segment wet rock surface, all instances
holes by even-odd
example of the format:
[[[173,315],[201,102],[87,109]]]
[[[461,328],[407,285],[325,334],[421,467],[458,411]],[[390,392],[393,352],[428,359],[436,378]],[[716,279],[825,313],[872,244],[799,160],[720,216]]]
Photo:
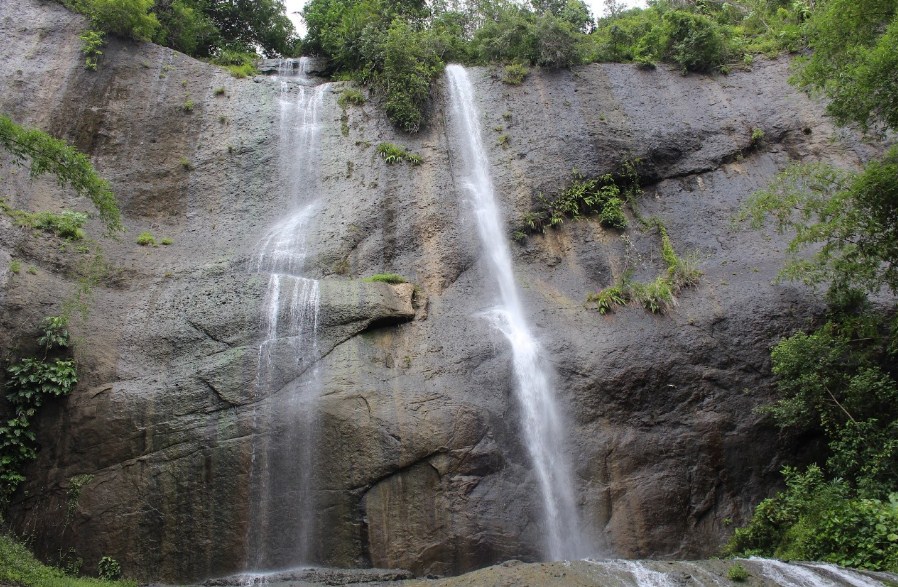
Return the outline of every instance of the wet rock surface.
[[[51,1],[11,0],[0,3],[0,112],[69,140],[88,154],[119,196],[127,229],[119,240],[104,239],[97,220],[87,228],[100,242],[106,269],[93,292],[87,317],[73,319],[81,381],[74,395],[48,408],[38,427],[42,449],[11,509],[10,521],[46,557],[72,547],[91,569],[102,555],[117,558],[127,575],[156,580],[193,581],[247,569],[254,448],[272,439],[258,413],[307,377],[312,363],[321,379],[315,470],[319,563],[334,566],[408,569],[418,575],[459,573],[512,558],[540,559],[540,504],[519,429],[508,344],[480,315],[496,301],[473,226],[473,209],[452,175],[457,156],[446,132],[447,94],[438,87],[430,127],[415,137],[396,134],[373,101],[342,111],[335,101],[344,84],[329,84],[323,100],[319,192],[325,202],[311,223],[309,276],[321,279],[321,337],[317,353],[278,371],[279,384],[261,391],[256,385],[266,276],[252,272],[251,261],[266,230],[294,206],[279,145],[280,85],[276,79],[236,80],[226,71],[154,45],[110,38],[97,72],[84,71],[78,36],[86,22]],[[662,269],[657,234],[635,228],[609,232],[587,218],[512,246],[516,278],[534,331],[555,366],[557,397],[567,413],[578,503],[600,556],[683,558],[712,555],[758,501],[775,490],[782,463],[814,453],[814,439],[784,438],[753,409],[771,398],[768,349],[778,338],[810,324],[821,311],[821,300],[806,289],[772,282],[784,258],[784,241],[732,226],[731,217],[747,196],[793,159],[824,160],[851,167],[871,156],[873,148],[833,128],[817,105],[787,86],[788,61],[775,59],[723,77],[685,76],[663,68],[647,73],[626,65],[591,65],[564,72],[533,71],[522,86],[503,85],[489,68],[472,69],[496,189],[507,225],[516,226],[539,192],[551,194],[568,185],[573,167],[587,175],[602,174],[637,156],[649,186],[638,204],[643,215],[662,219],[679,254],[693,255],[704,276],[665,316],[628,306],[603,317],[585,305],[586,295],[612,283],[629,264],[638,280],[652,280]],[[6,217],[0,219],[1,266],[0,347],[25,350],[40,320],[69,300],[94,252],[16,227]],[[90,209],[89,204],[3,160],[4,191],[11,205],[32,210]],[[374,150],[384,140],[402,145],[425,159],[419,167],[386,164]],[[402,273],[416,288],[363,283],[361,278],[380,272]],[[133,242],[143,230],[173,240],[170,246],[140,247]],[[69,489],[78,475],[92,475],[75,501]],[[10,258],[36,269],[16,275],[6,270]],[[751,147],[754,128],[764,130],[764,144]]]

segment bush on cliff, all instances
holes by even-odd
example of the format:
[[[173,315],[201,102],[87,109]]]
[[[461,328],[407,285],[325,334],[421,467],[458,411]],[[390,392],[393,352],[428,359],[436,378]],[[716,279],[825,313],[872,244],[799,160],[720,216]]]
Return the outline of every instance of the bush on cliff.
[[[67,574],[60,569],[40,564],[25,546],[9,536],[0,534],[0,584],[9,584],[24,587],[136,587],[136,582],[131,580],[112,581],[86,578],[77,578]]]

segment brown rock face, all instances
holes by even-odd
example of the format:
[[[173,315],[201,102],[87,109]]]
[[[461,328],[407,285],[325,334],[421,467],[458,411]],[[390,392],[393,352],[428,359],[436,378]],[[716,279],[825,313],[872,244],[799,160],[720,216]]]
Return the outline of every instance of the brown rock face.
[[[10,519],[48,558],[72,547],[91,569],[104,554],[118,559],[129,576],[180,581],[232,573],[251,565],[250,546],[295,526],[287,509],[271,510],[260,533],[257,452],[275,446],[290,460],[289,426],[268,419],[291,392],[317,377],[311,490],[315,497],[313,560],[327,565],[404,567],[418,573],[456,573],[510,558],[540,558],[540,496],[521,440],[508,343],[478,314],[496,302],[468,205],[453,173],[458,147],[446,137],[446,93],[435,95],[431,127],[416,137],[396,135],[373,103],[348,108],[348,137],[341,133],[340,84],[328,85],[322,102],[318,193],[323,204],[308,229],[308,276],[321,279],[321,318],[317,351],[299,361],[284,355],[270,389],[256,385],[266,278],[249,269],[261,237],[293,205],[284,171],[278,83],[270,78],[235,80],[224,71],[157,46],[112,39],[96,72],[84,71],[78,37],[84,20],[45,0],[3,0],[0,11],[0,112],[76,143],[111,182],[123,208],[127,231],[120,240],[100,239],[108,270],[94,291],[88,317],[73,320],[81,381],[74,395],[48,408],[38,427],[42,449],[11,509]],[[569,183],[573,167],[588,175],[606,173],[627,158],[640,157],[649,187],[639,204],[643,215],[662,219],[679,254],[694,254],[703,277],[666,316],[655,316],[633,306],[602,316],[583,305],[587,294],[609,285],[627,263],[636,267],[635,279],[650,280],[661,270],[658,235],[633,228],[618,234],[590,220],[571,222],[513,248],[516,277],[534,330],[556,368],[555,390],[568,418],[569,446],[581,516],[607,555],[689,557],[713,554],[754,503],[772,491],[783,458],[796,452],[752,411],[770,397],[768,347],[818,312],[819,300],[794,286],[770,284],[782,262],[784,242],[732,227],[730,220],[742,201],[792,158],[821,159],[852,165],[869,156],[862,144],[834,133],[816,105],[787,86],[787,61],[769,61],[725,77],[682,76],[666,69],[643,73],[628,65],[590,65],[571,71],[535,72],[519,87],[504,86],[481,67],[472,70],[496,187],[508,225],[517,224],[537,192],[554,193]],[[79,267],[93,255],[0,220],[0,264],[15,258],[37,271],[3,275],[0,344],[8,351],[24,345],[43,316],[57,313],[76,285]],[[14,206],[31,209],[90,208],[45,178],[33,182],[3,159],[3,193]],[[383,141],[399,143],[425,158],[420,167],[385,165],[373,147]],[[404,274],[418,289],[359,281],[379,271]],[[133,242],[145,230],[174,243],[150,249]],[[75,503],[68,490],[77,475],[93,475]],[[750,150],[752,128],[764,130],[765,145]],[[491,129],[499,126],[510,141],[504,149]]]

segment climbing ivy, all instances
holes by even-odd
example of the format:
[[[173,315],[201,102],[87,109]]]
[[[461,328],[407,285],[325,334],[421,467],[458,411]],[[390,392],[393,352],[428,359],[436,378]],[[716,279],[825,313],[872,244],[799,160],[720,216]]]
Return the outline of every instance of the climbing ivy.
[[[36,457],[38,448],[35,434],[32,425],[40,409],[48,399],[69,395],[77,382],[77,372],[74,360],[67,356],[65,351],[69,346],[69,334],[67,328],[67,317],[53,316],[44,319],[41,335],[36,339],[41,351],[39,356],[24,357],[10,363],[6,368],[5,398],[9,409],[9,416],[0,426],[0,505],[7,503],[13,492],[24,479],[22,472],[25,465]]]

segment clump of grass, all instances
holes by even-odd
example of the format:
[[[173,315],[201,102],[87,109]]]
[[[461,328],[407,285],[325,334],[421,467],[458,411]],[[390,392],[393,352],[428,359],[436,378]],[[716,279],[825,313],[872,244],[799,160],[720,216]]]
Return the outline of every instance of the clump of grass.
[[[359,90],[352,88],[346,88],[341,93],[337,100],[340,107],[345,109],[350,105],[363,105],[366,100],[364,94]]]
[[[190,160],[186,157],[182,157],[179,161],[179,163],[182,168],[187,171],[192,171],[194,168],[194,166]]]
[[[131,580],[112,581],[74,577],[66,574],[60,569],[44,565],[37,561],[31,553],[22,545],[8,536],[0,535],[0,584],[24,585],[38,587],[136,587],[136,582]]]
[[[195,106],[195,105],[194,101],[190,98],[188,97],[185,101],[182,106],[182,110],[186,113],[190,113],[194,110]]]
[[[0,199],[0,210],[12,219],[18,226],[26,228],[32,228],[49,232],[61,238],[72,241],[84,239],[85,234],[82,227],[87,220],[87,214],[68,210],[58,213],[43,211],[34,213],[13,208],[4,200]]]
[[[529,73],[529,69],[524,65],[520,63],[515,63],[505,66],[502,79],[502,82],[511,85],[520,85]]]
[[[743,582],[747,580],[750,576],[748,572],[742,564],[737,562],[728,569],[727,576],[729,579],[735,582]]]
[[[596,309],[603,315],[614,310],[614,306],[622,306],[634,301],[650,312],[657,314],[677,305],[676,296],[681,289],[696,285],[702,273],[694,265],[692,261],[680,258],[674,250],[665,226],[657,218],[647,224],[656,226],[661,238],[661,254],[666,266],[666,271],[647,284],[631,281],[629,271],[613,285],[587,296],[587,301],[596,304]]]
[[[399,163],[405,161],[415,166],[419,165],[423,162],[423,158],[419,155],[412,153],[401,147],[392,143],[383,142],[379,144],[376,149],[378,153],[388,165]]]
[[[9,268],[10,272],[14,274],[19,274],[21,270],[21,262],[17,260],[13,259],[10,261]]]
[[[503,134],[499,136],[497,140],[497,144],[503,148],[508,148],[509,144],[509,138],[507,134]]]
[[[382,273],[380,274],[376,274],[364,278],[363,281],[368,282],[377,282],[395,285],[409,282],[406,278],[398,274],[392,273]]]
[[[226,93],[226,89],[223,87],[219,87],[214,90],[214,95],[217,96],[224,96]]]
[[[173,239],[169,237],[163,237],[160,241],[160,245],[168,246],[173,244]]]
[[[141,246],[156,246],[156,241],[154,236],[148,231],[144,231],[137,236],[135,243]]]

